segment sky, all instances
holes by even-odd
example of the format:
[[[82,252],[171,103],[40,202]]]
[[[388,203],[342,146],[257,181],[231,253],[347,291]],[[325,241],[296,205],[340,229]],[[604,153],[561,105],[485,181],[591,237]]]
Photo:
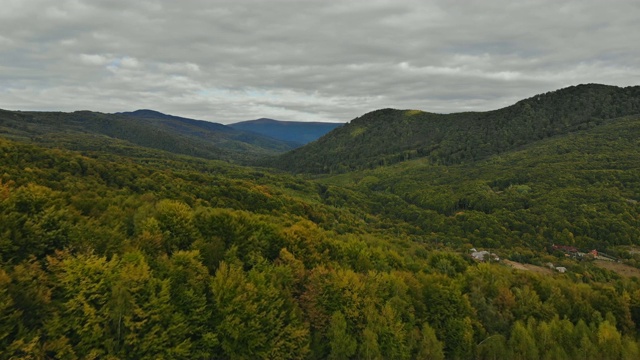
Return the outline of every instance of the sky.
[[[12,110],[62,111],[88,110],[110,112],[151,109],[174,115],[224,123],[267,117],[281,120],[345,122],[379,108],[417,109],[437,113],[495,110],[534,95],[581,83],[598,83],[621,86],[640,85],[640,0],[555,0],[523,1],[513,0],[355,1],[307,0],[272,1],[240,0],[231,1],[201,0],[3,0],[0,9],[0,108]]]

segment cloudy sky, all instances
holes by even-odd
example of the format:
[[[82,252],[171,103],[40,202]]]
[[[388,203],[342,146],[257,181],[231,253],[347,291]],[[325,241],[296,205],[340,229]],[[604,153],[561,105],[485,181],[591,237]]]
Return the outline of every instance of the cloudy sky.
[[[171,114],[226,123],[263,117],[303,121],[346,121],[375,109],[388,107],[443,112],[498,109],[532,95],[576,84],[593,82],[621,86],[640,85],[640,1],[569,0],[529,1],[503,0],[469,1],[450,0],[418,1],[361,1],[299,0],[295,1],[125,0],[3,0],[0,9],[0,109],[72,111],[86,109],[104,112],[113,112],[149,108]]]

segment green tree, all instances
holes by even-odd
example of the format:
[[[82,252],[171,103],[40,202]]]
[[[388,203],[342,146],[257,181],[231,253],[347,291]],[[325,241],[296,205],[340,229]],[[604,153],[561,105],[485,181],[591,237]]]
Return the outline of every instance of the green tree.
[[[332,315],[328,331],[328,338],[330,350],[329,359],[341,360],[348,359],[354,355],[355,355],[357,348],[357,342],[348,328],[347,322],[343,314],[339,310]]]
[[[622,339],[621,334],[617,331],[616,327],[612,325],[607,321],[603,321],[598,327],[597,334],[597,343],[601,359],[618,359],[621,357],[623,348],[622,345]]]
[[[181,202],[170,200],[162,200],[156,206],[156,214],[155,216],[159,223],[159,226],[164,235],[164,245],[166,252],[170,254],[179,250],[187,250],[195,240],[199,238],[199,234],[194,224],[193,216],[193,212],[189,206]]]
[[[298,312],[294,304],[273,283],[269,277],[257,270],[250,272],[247,276],[239,266],[221,262],[212,281],[212,289],[216,307],[217,331],[222,349],[230,359],[251,358],[295,358],[304,357],[308,352],[309,333],[307,327],[298,317]]]
[[[359,347],[358,348],[358,357],[362,359],[371,360],[378,360],[383,359],[379,347],[378,340],[378,336],[375,330],[374,330],[368,325],[363,329],[361,337],[362,339]]]
[[[107,356],[108,352],[112,350],[110,346],[111,340],[109,336],[111,322],[108,305],[111,293],[111,286],[118,260],[114,258],[109,261],[104,258],[93,255],[84,255],[72,256],[68,255],[50,264],[55,274],[56,291],[60,293],[60,309],[48,323],[49,332],[48,336],[52,342],[60,344],[69,343],[78,356],[91,358]]]
[[[507,344],[507,339],[503,335],[499,334],[494,334],[484,339],[478,344],[476,350],[478,359],[489,360],[494,360],[506,358],[511,358],[511,352]]]
[[[14,308],[14,302],[8,291],[11,278],[4,270],[0,269],[0,347],[4,349],[8,349],[15,335],[15,331],[18,325],[21,314],[18,310]]]
[[[418,351],[415,358],[417,359],[432,360],[444,360],[444,354],[443,345],[437,338],[434,329],[430,327],[428,323],[424,323],[422,327],[421,333],[421,337],[418,343]]]
[[[191,356],[205,358],[213,355],[213,346],[218,344],[209,342],[215,335],[212,328],[209,324],[212,317],[212,309],[208,305],[207,299],[210,294],[210,276],[207,268],[199,260],[200,253],[196,251],[176,251],[169,259],[167,274],[171,285],[171,302],[174,308],[174,313],[180,316],[186,327],[185,337],[192,343]]]
[[[524,325],[520,321],[516,321],[513,326],[508,344],[513,354],[513,359],[524,360],[532,360],[539,359],[539,352],[533,336]]]

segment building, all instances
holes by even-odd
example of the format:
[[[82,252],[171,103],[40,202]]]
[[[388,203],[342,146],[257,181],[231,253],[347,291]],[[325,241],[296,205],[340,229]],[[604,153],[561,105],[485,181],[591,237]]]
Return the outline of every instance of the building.
[[[483,250],[484,251],[473,251],[471,252],[471,256],[474,260],[482,262],[487,261],[499,261],[500,259],[495,253],[491,253],[487,251]],[[471,249],[474,250],[476,249]]]

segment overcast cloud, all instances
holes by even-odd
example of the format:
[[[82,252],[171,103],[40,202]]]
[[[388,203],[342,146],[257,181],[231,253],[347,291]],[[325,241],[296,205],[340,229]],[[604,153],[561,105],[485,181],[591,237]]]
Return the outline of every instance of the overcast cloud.
[[[601,83],[621,86],[640,85],[640,1],[563,0],[535,1],[496,0],[476,1],[441,0],[437,1],[246,1],[164,0],[3,0],[0,9],[0,108],[16,110],[89,110],[112,112],[149,108],[175,115],[226,123],[263,117],[303,121],[347,121],[366,112],[387,107],[442,112],[498,109],[535,94],[582,83]]]

